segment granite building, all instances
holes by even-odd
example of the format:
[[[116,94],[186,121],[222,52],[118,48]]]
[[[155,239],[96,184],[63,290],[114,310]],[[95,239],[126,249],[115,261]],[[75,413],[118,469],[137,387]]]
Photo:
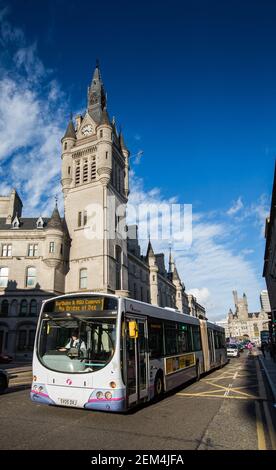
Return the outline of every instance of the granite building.
[[[31,356],[38,314],[42,300],[63,293],[92,291],[114,293],[165,307],[175,308],[186,313],[190,313],[187,295],[171,253],[167,270],[163,253],[155,253],[152,243],[148,242],[147,254],[142,255],[138,241],[138,226],[126,226],[126,208],[129,192],[129,151],[126,146],[122,133],[117,131],[115,121],[110,119],[107,109],[106,95],[98,64],[88,89],[87,108],[83,114],[70,119],[61,142],[61,182],[64,206],[64,217],[60,216],[57,204],[49,218],[38,216],[34,218],[22,216],[23,204],[15,189],[8,196],[0,196],[0,352],[9,353],[17,358]],[[93,234],[96,225],[97,237]]]

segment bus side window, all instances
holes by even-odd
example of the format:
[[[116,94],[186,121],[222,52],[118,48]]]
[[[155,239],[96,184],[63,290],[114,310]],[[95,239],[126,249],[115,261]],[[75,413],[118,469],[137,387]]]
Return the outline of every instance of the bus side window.
[[[161,321],[150,318],[147,320],[149,321],[148,325],[149,331],[149,348],[150,356],[153,358],[157,358],[162,357],[164,353],[163,348],[163,325]]]

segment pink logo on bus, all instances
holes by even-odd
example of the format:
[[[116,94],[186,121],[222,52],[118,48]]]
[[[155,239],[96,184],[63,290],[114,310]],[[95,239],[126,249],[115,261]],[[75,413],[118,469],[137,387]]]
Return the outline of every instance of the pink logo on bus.
[[[67,379],[66,382],[66,384],[71,385],[72,384],[72,380],[71,379]]]

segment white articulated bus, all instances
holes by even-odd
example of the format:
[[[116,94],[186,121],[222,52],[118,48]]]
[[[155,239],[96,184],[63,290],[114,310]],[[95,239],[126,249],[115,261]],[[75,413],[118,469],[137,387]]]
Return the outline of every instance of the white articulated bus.
[[[227,363],[225,343],[224,329],[212,323],[182,313],[174,309],[162,308],[131,299],[108,294],[88,293],[78,293],[59,296],[43,302],[37,329],[33,360],[33,379],[31,391],[31,398],[34,402],[55,405],[68,406],[107,411],[125,411],[139,403],[148,401],[194,378],[199,379],[201,374]]]

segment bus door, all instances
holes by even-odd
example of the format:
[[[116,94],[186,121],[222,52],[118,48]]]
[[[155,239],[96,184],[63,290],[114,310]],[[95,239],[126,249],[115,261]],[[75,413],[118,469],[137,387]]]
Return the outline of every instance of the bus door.
[[[147,341],[147,323],[145,318],[130,316],[126,316],[126,375],[127,389],[128,403],[133,404],[145,399],[148,397],[148,364]]]
[[[215,352],[214,335],[213,330],[212,330],[209,328],[207,328],[208,334],[208,340],[210,355],[210,365],[213,365],[215,362]]]

